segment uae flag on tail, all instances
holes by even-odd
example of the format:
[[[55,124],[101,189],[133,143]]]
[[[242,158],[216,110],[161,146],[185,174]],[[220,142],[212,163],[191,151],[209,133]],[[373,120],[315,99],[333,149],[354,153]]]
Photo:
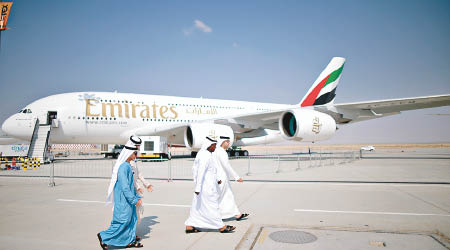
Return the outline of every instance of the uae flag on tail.
[[[300,107],[304,107],[316,105],[321,105],[329,103],[333,101],[336,95],[335,92],[340,79],[341,74],[345,63],[345,58],[338,57],[334,57],[325,69],[319,76],[300,103]]]

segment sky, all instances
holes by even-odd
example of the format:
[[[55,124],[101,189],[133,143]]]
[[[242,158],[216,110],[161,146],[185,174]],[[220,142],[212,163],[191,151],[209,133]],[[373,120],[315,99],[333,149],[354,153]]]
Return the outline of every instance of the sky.
[[[124,1],[108,0],[78,1],[19,0],[14,2],[8,24],[9,30],[2,32],[0,58],[0,123],[34,100],[54,94],[79,91],[112,91],[175,96],[197,97],[294,104],[299,102],[333,56],[341,56],[347,59],[336,94],[335,103],[341,103],[444,94],[450,94],[450,1],[381,0],[365,1],[255,1]],[[404,112],[399,115],[343,126],[328,143],[417,143],[450,142],[450,107],[437,108]]]

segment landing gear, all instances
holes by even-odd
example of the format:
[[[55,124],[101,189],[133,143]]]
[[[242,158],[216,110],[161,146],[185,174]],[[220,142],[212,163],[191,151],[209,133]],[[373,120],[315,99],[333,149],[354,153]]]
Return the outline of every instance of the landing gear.
[[[248,156],[249,154],[250,153],[246,150],[243,150],[235,148],[231,148],[227,150],[228,155],[231,156],[237,157],[244,156]]]
[[[171,160],[172,157],[170,152],[166,154],[165,153],[161,154],[161,158],[169,160]]]

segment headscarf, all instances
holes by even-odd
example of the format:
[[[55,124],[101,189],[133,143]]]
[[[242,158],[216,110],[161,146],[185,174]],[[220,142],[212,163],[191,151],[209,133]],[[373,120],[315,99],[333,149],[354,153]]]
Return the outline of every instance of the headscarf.
[[[197,178],[197,173],[199,165],[199,164],[198,160],[204,156],[208,155],[211,156],[211,153],[206,149],[208,148],[213,144],[217,143],[217,141],[208,137],[207,136],[204,140],[204,141],[201,148],[198,153],[195,160],[194,159],[193,170],[193,174],[194,182],[196,182]],[[208,153],[210,154],[207,154]]]
[[[217,147],[221,147],[223,142],[228,141],[226,140],[230,141],[230,145],[231,147],[231,142],[230,137],[224,136],[220,136],[218,140],[217,141]]]
[[[108,190],[108,193],[106,203],[107,205],[113,203],[114,201],[114,197],[113,193],[115,185],[117,181],[117,176],[120,165],[126,161],[135,151],[138,151],[138,145],[140,145],[142,141],[139,137],[133,136],[131,136],[127,143],[126,143],[119,156],[114,166],[110,183]]]
[[[209,138],[211,137],[206,137],[204,141],[200,150],[200,151],[204,150],[208,150],[206,149],[209,148],[212,144],[217,143],[217,141],[213,139]]]

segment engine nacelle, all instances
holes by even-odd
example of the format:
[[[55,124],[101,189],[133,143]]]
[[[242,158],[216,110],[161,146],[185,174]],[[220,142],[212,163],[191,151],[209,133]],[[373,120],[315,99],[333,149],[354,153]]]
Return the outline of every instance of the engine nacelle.
[[[336,122],[331,116],[317,111],[305,109],[300,109],[298,110],[291,110],[284,112],[281,116],[279,120],[279,129],[282,135],[282,137],[289,140],[304,141],[310,142],[324,140],[328,139],[333,136],[336,130]]]
[[[184,142],[187,147],[194,149],[200,149],[204,141],[207,136],[213,139],[219,139],[220,136],[225,136],[230,138],[230,148],[234,141],[234,135],[233,130],[229,126],[217,124],[205,123],[195,123],[189,125],[185,131],[184,138]]]

